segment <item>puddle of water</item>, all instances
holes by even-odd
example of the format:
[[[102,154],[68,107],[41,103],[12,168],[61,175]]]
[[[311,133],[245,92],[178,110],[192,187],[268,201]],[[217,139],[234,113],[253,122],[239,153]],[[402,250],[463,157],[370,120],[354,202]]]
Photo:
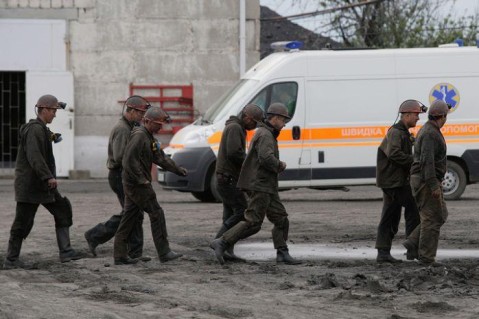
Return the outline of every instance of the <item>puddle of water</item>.
[[[324,259],[375,259],[377,255],[377,250],[371,247],[360,246],[348,247],[331,244],[289,244],[290,253],[293,257],[307,260]],[[274,259],[277,255],[272,243],[242,243],[235,245],[235,253],[245,259],[258,261]],[[479,250],[451,249],[439,249],[437,255],[437,260],[455,258],[479,258]],[[404,254],[406,250],[402,246],[392,247],[391,253],[395,258],[402,259],[406,259]]]

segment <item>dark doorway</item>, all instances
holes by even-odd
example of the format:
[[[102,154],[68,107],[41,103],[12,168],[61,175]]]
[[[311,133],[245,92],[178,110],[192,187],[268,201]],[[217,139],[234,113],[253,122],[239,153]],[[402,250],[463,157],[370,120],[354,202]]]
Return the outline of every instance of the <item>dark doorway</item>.
[[[25,72],[0,72],[0,131],[1,135],[0,144],[0,168],[14,168],[18,150],[18,134],[20,126],[26,122],[26,112],[25,79],[26,75]]]

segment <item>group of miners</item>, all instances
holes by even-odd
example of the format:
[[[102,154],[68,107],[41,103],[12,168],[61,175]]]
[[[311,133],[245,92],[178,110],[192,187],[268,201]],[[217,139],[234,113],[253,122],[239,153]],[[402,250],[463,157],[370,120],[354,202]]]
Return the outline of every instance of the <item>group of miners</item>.
[[[392,241],[398,230],[402,207],[405,207],[406,231],[407,239],[403,244],[407,250],[407,259],[418,259],[421,263],[430,264],[435,262],[440,227],[446,221],[447,211],[440,184],[446,169],[446,145],[440,129],[445,124],[449,107],[442,101],[434,101],[429,109],[429,121],[421,128],[415,141],[408,129],[416,126],[420,114],[428,109],[417,100],[406,100],[399,108],[400,119],[389,130],[378,150],[377,169],[377,184],[384,192],[384,205],[377,235],[378,262],[399,262],[390,253]],[[278,175],[286,169],[286,163],[280,160],[277,138],[281,130],[291,118],[285,105],[280,103],[272,103],[265,113],[258,105],[249,104],[237,115],[231,116],[226,122],[217,156],[216,171],[219,192],[223,200],[222,225],[210,246],[219,262],[244,260],[234,254],[234,245],[240,240],[253,235],[260,230],[265,217],[273,224],[272,235],[278,263],[297,264],[302,263],[289,254],[287,242],[289,230],[288,214],[278,195]],[[114,238],[114,262],[117,266],[149,261],[150,257],[143,255],[143,212],[149,215],[153,240],[160,262],[167,262],[183,256],[170,249],[164,212],[158,202],[152,185],[151,168],[154,164],[181,176],[187,176],[187,171],[165,155],[154,135],[171,119],[160,107],[153,106],[142,96],[131,96],[126,100],[122,116],[111,132],[108,145],[108,182],[121,204],[121,211],[84,233],[90,252],[96,257],[96,247]],[[20,139],[15,171],[15,189],[16,211],[3,268],[7,269],[32,267],[19,260],[22,243],[30,233],[38,206],[42,205],[53,215],[61,263],[84,258],[85,254],[74,250],[70,244],[69,228],[72,224],[72,208],[69,200],[58,193],[52,144],[58,140],[59,134],[52,133],[47,126],[54,118],[58,109],[65,108],[65,104],[52,95],[43,95],[35,106],[37,118],[31,120],[20,128]],[[246,131],[255,130],[255,134],[246,153]]]

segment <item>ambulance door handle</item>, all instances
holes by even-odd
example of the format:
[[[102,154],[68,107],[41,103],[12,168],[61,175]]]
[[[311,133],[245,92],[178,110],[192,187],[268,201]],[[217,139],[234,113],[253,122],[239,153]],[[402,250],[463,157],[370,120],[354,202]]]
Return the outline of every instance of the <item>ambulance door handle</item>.
[[[292,131],[292,136],[293,140],[299,140],[301,136],[301,130],[299,126],[293,126]]]

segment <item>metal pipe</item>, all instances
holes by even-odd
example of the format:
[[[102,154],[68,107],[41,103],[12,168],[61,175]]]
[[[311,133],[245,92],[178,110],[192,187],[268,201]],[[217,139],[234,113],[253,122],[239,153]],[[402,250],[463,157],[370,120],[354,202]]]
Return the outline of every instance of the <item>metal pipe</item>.
[[[239,20],[239,49],[240,53],[239,60],[240,78],[244,75],[245,71],[246,48],[245,41],[245,26],[246,22],[245,5],[245,0],[239,0],[239,7],[240,11]]]

